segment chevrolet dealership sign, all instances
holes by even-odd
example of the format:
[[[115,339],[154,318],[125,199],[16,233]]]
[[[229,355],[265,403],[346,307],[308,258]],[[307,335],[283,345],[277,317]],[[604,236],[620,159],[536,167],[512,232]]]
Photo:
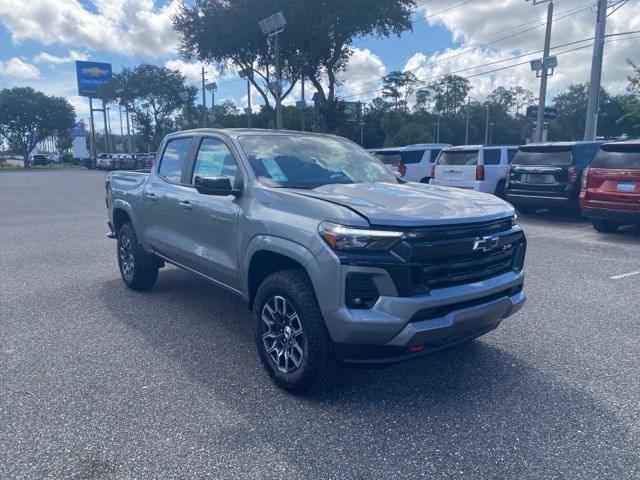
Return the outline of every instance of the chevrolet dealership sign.
[[[111,64],[94,62],[76,61],[77,80],[79,95],[84,96],[92,97],[96,96],[98,87],[103,84],[108,83],[112,76],[112,68]]]

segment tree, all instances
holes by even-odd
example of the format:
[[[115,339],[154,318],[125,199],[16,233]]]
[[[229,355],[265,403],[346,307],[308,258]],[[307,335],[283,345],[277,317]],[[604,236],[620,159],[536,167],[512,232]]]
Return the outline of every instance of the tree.
[[[413,94],[420,83],[415,74],[409,71],[393,71],[383,77],[382,98],[391,100],[396,110],[407,110],[407,103],[409,96]]]
[[[511,88],[511,91],[513,96],[513,100],[516,111],[516,116],[520,114],[520,110],[524,107],[530,105],[538,99],[533,92],[518,85]]]
[[[434,104],[434,109],[437,113],[444,114],[456,114],[465,103],[468,94],[471,88],[469,79],[455,75],[449,74],[444,76],[441,80],[430,84],[429,89],[433,92]]]
[[[505,112],[509,112],[515,105],[515,96],[513,91],[502,86],[496,88],[488,95],[487,100],[495,107],[497,107]]]
[[[165,134],[173,123],[172,118],[178,111],[194,103],[197,93],[197,88],[187,85],[185,77],[178,71],[154,65],[143,63],[132,69],[126,67],[119,73],[114,74],[110,82],[102,86],[98,96],[108,101],[122,104],[135,113],[135,118],[147,142],[157,147]],[[186,92],[186,99],[181,97]]]
[[[75,120],[75,110],[63,97],[48,96],[29,87],[17,87],[0,91],[0,137],[5,138],[11,150],[23,157],[24,167],[29,168],[28,156],[38,143],[48,137],[60,135],[68,131],[73,127]]]
[[[332,131],[337,106],[336,89],[338,72],[343,71],[352,52],[351,45],[355,38],[372,35],[380,37],[398,35],[412,27],[411,16],[415,0],[307,0],[303,2],[295,0],[202,0],[191,6],[184,2],[174,18],[174,27],[179,35],[180,42],[179,51],[185,58],[214,63],[222,69],[233,67],[244,71],[252,84],[261,95],[266,106],[270,106],[268,83],[273,78],[274,52],[257,25],[259,21],[279,11],[283,12],[287,22],[285,29],[280,35],[280,58],[284,77],[290,84],[283,92],[283,98],[290,93],[297,79],[303,74],[315,86],[319,129]]]

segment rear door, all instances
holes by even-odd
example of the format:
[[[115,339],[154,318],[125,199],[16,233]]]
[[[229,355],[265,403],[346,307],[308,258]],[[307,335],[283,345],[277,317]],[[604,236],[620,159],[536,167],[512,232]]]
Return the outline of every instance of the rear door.
[[[506,148],[484,148],[481,161],[484,166],[484,173],[485,181],[490,182],[495,192],[499,181],[505,177],[506,173]]]
[[[406,150],[401,153],[401,162],[405,168],[405,172],[404,179],[411,182],[418,182],[430,176],[430,170],[427,166],[429,155],[429,151],[424,149],[420,149],[418,150]]]
[[[478,164],[479,150],[457,150],[449,149],[442,151],[438,159],[435,170],[435,179],[445,185],[457,186],[463,184],[475,181],[476,175],[476,168]]]
[[[587,185],[587,199],[624,204],[640,209],[640,145],[628,144],[611,144],[603,146],[593,161],[590,168]]]
[[[154,250],[164,256],[179,263],[184,264],[187,245],[184,233],[184,227],[183,216],[187,213],[181,204],[183,196],[192,189],[182,183],[183,171],[190,154],[193,136],[171,138],[167,141],[157,170],[151,173],[143,194],[143,219],[144,237]]]

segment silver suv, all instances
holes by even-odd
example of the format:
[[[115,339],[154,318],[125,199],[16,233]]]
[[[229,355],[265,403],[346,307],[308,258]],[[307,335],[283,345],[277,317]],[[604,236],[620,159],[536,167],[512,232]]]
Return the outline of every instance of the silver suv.
[[[414,358],[472,339],[490,331],[524,304],[524,263],[526,240],[510,205],[491,195],[443,187],[405,183],[359,146],[337,136],[282,131],[202,129],[171,134],[164,139],[151,172],[111,172],[107,184],[110,236],[116,239],[120,274],[128,287],[143,291],[154,284],[165,261],[191,272],[246,300],[255,317],[255,341],[262,364],[277,384],[293,393],[325,388],[340,364],[388,363]]]

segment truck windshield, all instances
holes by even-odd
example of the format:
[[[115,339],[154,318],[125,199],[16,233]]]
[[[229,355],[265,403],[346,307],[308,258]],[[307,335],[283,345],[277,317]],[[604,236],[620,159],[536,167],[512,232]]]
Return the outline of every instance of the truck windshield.
[[[329,184],[346,184],[379,182],[400,183],[399,179],[385,167],[382,163],[360,147],[348,141],[337,138],[296,135],[249,135],[239,137],[239,141],[247,156],[254,172],[262,183],[274,187],[311,189]]]
[[[437,161],[438,165],[477,165],[479,150],[460,150],[458,151],[442,151]]]
[[[517,165],[539,166],[554,165],[565,165],[571,163],[572,157],[572,147],[566,147],[558,147],[536,148],[538,149],[529,148],[525,149],[521,148],[514,158],[512,164]]]

